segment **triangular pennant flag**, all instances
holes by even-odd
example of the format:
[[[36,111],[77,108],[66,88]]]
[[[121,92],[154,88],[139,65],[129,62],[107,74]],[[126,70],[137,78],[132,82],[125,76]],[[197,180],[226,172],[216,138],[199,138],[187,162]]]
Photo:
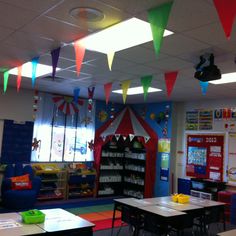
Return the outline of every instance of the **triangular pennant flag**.
[[[132,134],[129,134],[130,143],[134,138],[136,136]]]
[[[120,136],[120,134],[115,134],[115,137],[117,141],[119,140]]]
[[[37,58],[33,58],[31,62],[32,64],[32,87],[36,86],[35,85],[36,75],[37,66],[39,59],[39,57],[35,57]]]
[[[203,95],[206,95],[209,83],[207,82],[198,81],[200,82],[201,90]]]
[[[127,81],[123,81],[121,85],[122,91],[123,102],[125,105],[128,90],[131,82],[131,80],[125,80]]]
[[[85,52],[85,47],[81,44],[79,40],[78,40],[74,42],[75,55],[76,59],[76,64],[77,76],[79,76],[81,68],[82,63],[84,58]]]
[[[127,137],[126,136],[122,136],[124,141],[125,141]]]
[[[106,106],[108,103],[109,99],[112,87],[112,83],[108,83],[104,85],[104,89],[106,101]]]
[[[152,75],[146,75],[148,76],[141,77],[141,83],[143,87],[144,97],[145,102],[147,97],[149,87],[150,87],[152,80]]]
[[[145,137],[147,136],[144,137],[145,143],[147,143],[149,141],[150,137]]]
[[[59,58],[60,52],[60,47],[51,51],[52,63],[52,79],[54,80],[55,78],[56,70]]]
[[[105,143],[106,137],[107,136],[102,136],[103,143],[104,141]]]
[[[18,66],[20,67],[17,67],[18,72],[17,79],[17,91],[18,93],[20,88],[22,77],[22,66]]]
[[[169,15],[173,2],[168,2],[157,7],[149,10],[148,13],[148,18],[149,22],[151,25],[152,34],[153,38],[154,47],[156,55],[157,56],[158,56],[161,46],[164,33],[166,26],[168,22]]]
[[[74,99],[73,97],[74,102],[76,102],[77,103],[79,98],[80,88],[75,88],[74,91]]]
[[[236,14],[236,1],[234,0],[214,0],[214,4],[217,11],[226,36],[227,38],[228,39],[229,39],[231,34],[232,28]]]
[[[115,53],[116,52],[109,52],[111,53],[107,53],[107,57],[109,69],[111,72],[112,68],[112,65]]]
[[[4,75],[4,94],[6,92],[7,88],[9,75],[9,71],[5,71],[3,77]]]
[[[167,95],[169,98],[171,94],[176,80],[178,73],[178,71],[172,71],[174,72],[169,72],[165,73],[165,79],[167,94]]]

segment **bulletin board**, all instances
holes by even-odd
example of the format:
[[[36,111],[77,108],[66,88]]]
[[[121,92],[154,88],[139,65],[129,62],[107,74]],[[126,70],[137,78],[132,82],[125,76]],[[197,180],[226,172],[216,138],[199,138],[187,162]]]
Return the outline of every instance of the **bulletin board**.
[[[222,181],[223,177],[224,150],[224,142],[225,138],[223,134],[187,134],[187,148],[186,152],[187,156],[186,161],[187,159],[186,168],[186,175],[199,178],[205,178],[214,180],[218,181]]]

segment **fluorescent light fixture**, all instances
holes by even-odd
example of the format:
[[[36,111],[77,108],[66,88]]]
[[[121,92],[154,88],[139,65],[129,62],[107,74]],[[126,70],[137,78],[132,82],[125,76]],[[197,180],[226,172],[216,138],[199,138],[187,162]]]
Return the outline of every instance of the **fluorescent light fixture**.
[[[43,64],[39,64],[38,62],[36,72],[36,77],[39,77],[48,74],[52,73],[52,66],[45,65]],[[25,77],[31,78],[32,76],[32,64],[31,62],[27,62],[22,65],[22,76]],[[17,67],[14,68],[9,70],[9,74],[18,75],[18,71]],[[61,70],[61,68],[56,68],[56,72],[57,71]]]
[[[115,52],[139,45],[153,40],[153,38],[150,24],[144,21],[137,18],[133,18],[114,25],[110,27],[96,33],[90,35],[80,40],[80,42],[85,48],[89,50],[101,52],[107,54],[113,52]],[[164,32],[164,36],[167,36],[174,33],[170,31],[166,30]]]
[[[218,84],[231,83],[236,82],[236,72],[231,72],[233,73],[229,73],[223,74],[221,75],[221,79],[210,81],[209,82],[209,83],[214,84]]]
[[[139,87],[137,87],[129,88],[127,92],[127,95],[130,95],[143,94],[143,87],[141,86]],[[159,92],[163,90],[157,88],[149,87],[148,92],[149,93],[155,92]],[[114,90],[111,92],[116,93],[122,94],[123,93],[122,89],[118,89],[120,90]]]

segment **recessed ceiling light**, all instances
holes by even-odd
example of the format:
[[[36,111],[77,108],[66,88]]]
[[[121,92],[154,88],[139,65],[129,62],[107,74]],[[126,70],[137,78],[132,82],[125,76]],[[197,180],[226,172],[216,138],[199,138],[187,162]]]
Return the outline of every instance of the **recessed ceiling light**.
[[[70,10],[69,13],[71,17],[77,20],[82,20],[88,22],[97,22],[103,20],[105,17],[102,11],[99,10],[94,8],[86,7],[77,7]]]
[[[39,77],[48,74],[52,73],[52,66],[45,65],[43,64],[39,64],[38,62],[36,72],[36,77]],[[22,65],[22,76],[25,77],[31,78],[32,76],[32,64],[31,62],[27,62]],[[18,71],[17,67],[14,68],[9,70],[9,74],[16,75],[18,75]],[[61,70],[61,68],[56,68],[56,72],[57,71]]]
[[[236,82],[236,72],[231,72],[233,73],[226,73],[221,75],[221,79],[210,81],[209,82],[209,83],[214,84],[218,84],[231,83]]]
[[[136,87],[130,88],[128,90],[127,95],[130,95],[143,94],[143,88],[141,85],[140,87]],[[157,88],[149,87],[148,92],[149,93],[155,92],[159,92],[163,90]],[[122,94],[123,93],[122,89],[118,89],[120,90],[114,90],[111,92],[116,93]]]
[[[108,53],[115,52],[145,43],[153,40],[153,38],[150,24],[144,21],[137,18],[132,18],[112,26],[108,28],[98,32],[90,35],[80,40],[81,43],[86,49],[100,52],[108,54]],[[166,30],[164,32],[164,36],[167,36],[174,33],[170,31]]]

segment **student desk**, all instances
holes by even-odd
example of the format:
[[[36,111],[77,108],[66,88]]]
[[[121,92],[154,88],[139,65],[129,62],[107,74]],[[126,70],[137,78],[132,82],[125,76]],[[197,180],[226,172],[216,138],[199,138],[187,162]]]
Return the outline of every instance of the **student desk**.
[[[37,225],[42,229],[47,232],[47,234],[59,236],[57,235],[70,235],[70,233],[74,233],[75,232],[82,236],[92,236],[93,234],[92,228],[96,225],[75,215],[69,212],[59,208],[56,208],[54,209],[41,210],[45,215],[45,219],[44,223],[38,224]]]
[[[45,214],[45,219],[44,223],[38,224],[24,224],[21,217],[20,213],[8,213],[0,214],[0,223],[4,220],[13,220],[21,225],[18,227],[14,227],[10,228],[0,229],[0,236],[15,236],[30,235],[34,235],[34,236],[43,234],[46,235],[53,235],[57,236],[64,235],[70,235],[75,233],[81,236],[92,236],[93,234],[92,228],[96,225],[62,209],[57,208],[55,209],[40,210]]]
[[[220,233],[217,234],[217,236],[235,236],[236,234],[236,229],[232,230],[231,230]]]
[[[3,220],[9,221],[12,220],[15,222],[19,223],[21,225],[18,227],[10,228],[0,229],[0,235],[3,236],[14,236],[29,235],[33,235],[44,234],[45,232],[43,229],[38,226],[34,224],[23,224],[22,221],[20,214],[16,213],[2,213],[4,214],[0,214],[0,223],[3,223]]]

